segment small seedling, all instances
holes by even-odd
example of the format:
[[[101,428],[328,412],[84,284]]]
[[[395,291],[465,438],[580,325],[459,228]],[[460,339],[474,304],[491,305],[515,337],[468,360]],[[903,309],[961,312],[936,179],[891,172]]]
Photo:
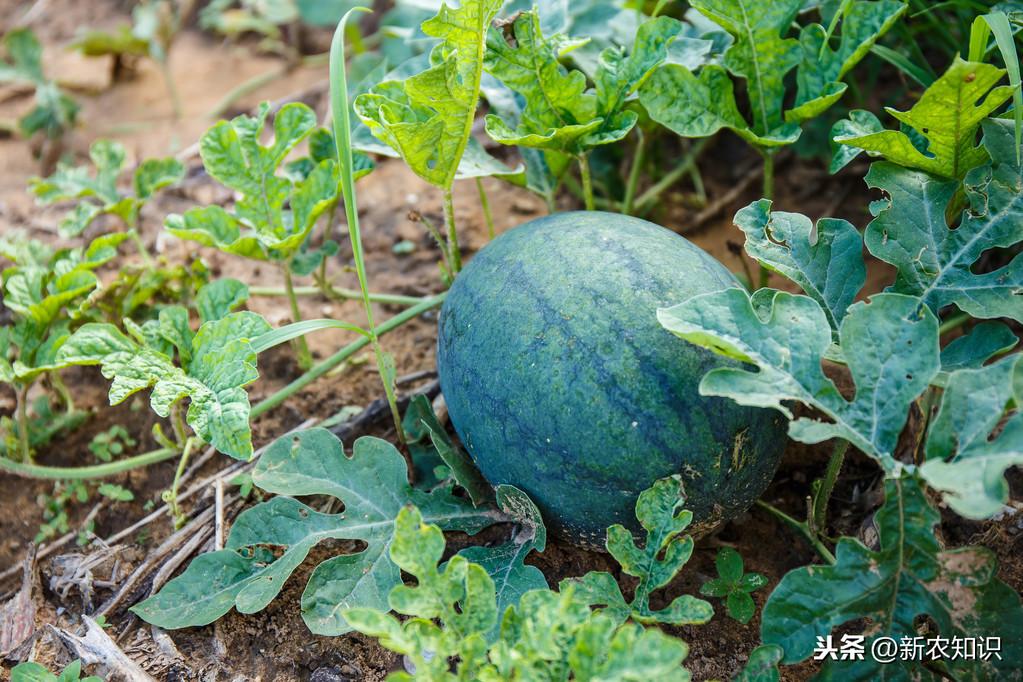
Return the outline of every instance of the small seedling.
[[[755,604],[750,594],[767,584],[767,579],[759,573],[745,573],[741,555],[734,549],[726,547],[720,549],[714,561],[719,577],[706,582],[699,588],[702,595],[724,599],[728,616],[744,624],[748,623],[755,613]]]
[[[123,426],[113,425],[107,430],[96,434],[88,445],[89,449],[101,462],[110,462],[113,458],[122,454],[126,448],[134,447],[137,443]]]

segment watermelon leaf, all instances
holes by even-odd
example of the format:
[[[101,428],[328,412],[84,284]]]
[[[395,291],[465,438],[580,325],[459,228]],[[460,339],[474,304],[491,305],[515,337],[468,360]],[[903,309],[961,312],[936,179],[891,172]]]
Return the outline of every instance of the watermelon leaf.
[[[232,214],[217,205],[193,208],[182,215],[173,214],[167,217],[165,225],[170,234],[230,253],[257,260],[289,261],[298,253],[321,215],[335,206],[338,200],[339,177],[336,162],[331,158],[319,162],[302,178],[296,181],[277,174],[287,155],[300,143],[315,132],[316,116],[308,106],[298,103],[286,104],[274,117],[274,139],[268,146],[259,142],[270,110],[269,103],[263,103],[255,117],[243,115],[229,121],[221,121],[206,132],[200,140],[200,151],[206,171],[218,181],[241,194]]]
[[[755,613],[755,604],[750,594],[767,584],[767,580],[762,574],[745,572],[741,555],[735,550],[729,547],[724,547],[719,550],[715,559],[715,564],[719,577],[703,583],[700,589],[701,594],[720,598],[724,600],[728,615],[743,624],[749,623]]]
[[[997,577],[996,558],[987,550],[978,546],[944,551],[933,531],[941,516],[929,503],[923,489],[913,477],[885,480],[885,502],[875,516],[880,538],[880,549],[871,551],[858,540],[846,537],[838,540],[835,565],[802,567],[787,573],[771,595],[762,612],[761,641],[782,647],[787,665],[805,660],[840,624],[865,618],[870,622],[864,645],[868,653],[875,639],[888,636],[898,643],[902,637],[918,637],[917,619],[926,615],[947,644],[952,637],[1002,638],[999,656],[965,658],[941,655],[949,675],[956,679],[1000,679],[1012,675],[1023,652],[1023,613],[1018,595]],[[868,654],[860,660],[825,660],[822,679],[937,679],[915,659],[881,663]]]
[[[403,621],[379,610],[365,607],[346,608],[341,613],[354,629],[379,640],[383,647],[403,655],[414,666],[416,679],[504,680],[523,679],[631,680],[652,679],[681,682],[691,677],[680,665],[688,652],[686,644],[652,628],[648,630],[635,623],[617,624],[605,614],[592,612],[585,603],[577,600],[571,588],[561,594],[545,589],[531,590],[503,613],[498,640],[489,645],[485,637],[498,618],[494,585],[482,567],[457,554],[441,569],[436,568],[444,549],[444,536],[437,525],[427,525],[417,508],[404,508],[398,514],[391,551],[393,562],[417,578],[417,587],[397,585],[390,594],[390,608],[411,617]],[[412,680],[411,675],[393,674],[395,680]]]
[[[830,173],[834,174],[839,172],[860,155],[864,151],[853,146],[839,143],[839,138],[852,138],[865,136],[884,131],[884,126],[873,112],[860,109],[851,110],[847,118],[841,119],[835,122],[832,127],[829,135],[832,157],[829,167]],[[880,156],[875,152],[868,152],[872,156]]]
[[[1005,71],[989,64],[963,61],[958,55],[947,71],[929,87],[909,111],[903,113],[887,106],[886,112],[927,139],[927,150],[921,151],[907,134],[901,131],[885,130],[866,132],[843,130],[843,135],[834,138],[834,142],[884,156],[888,160],[901,166],[920,170],[946,178],[961,180],[972,169],[984,164],[988,158],[987,152],[974,143],[980,123],[1012,97],[1013,88],[1009,86],[995,87],[1005,75]]]
[[[949,342],[941,351],[941,367],[943,372],[953,372],[960,369],[975,369],[980,367],[991,358],[1008,352],[1018,345],[1019,340],[1008,326],[1000,322],[985,321],[976,325],[965,334]]]
[[[771,212],[772,201],[762,199],[737,212],[734,222],[746,235],[745,249],[748,254],[769,269],[782,274],[797,284],[821,305],[833,329],[837,330],[848,308],[866,280],[866,269],[862,255],[863,240],[856,228],[842,219],[822,218],[815,227],[810,219],[798,213]]]
[[[233,607],[244,613],[254,613],[266,607],[315,545],[326,539],[360,540],[366,548],[325,560],[312,572],[302,597],[302,616],[312,633],[337,636],[353,629],[338,609],[347,605],[378,609],[386,608],[386,595],[401,582],[399,566],[391,558],[397,520],[407,504],[421,508],[424,519],[446,530],[461,530],[471,534],[503,519],[495,509],[477,509],[443,489],[427,492],[415,490],[408,484],[405,460],[387,441],[368,437],[357,439],[352,456],[345,455],[341,442],[326,429],[312,429],[276,440],[257,462],[252,481],[263,490],[279,495],[241,513],[232,527],[224,549],[198,556],[182,575],[167,583],[160,592],[131,609],[146,621],[170,629],[211,623]],[[330,495],[344,502],[344,512],[335,515],[318,512],[289,496]],[[268,547],[281,549],[276,556]],[[408,549],[399,548],[402,557]]]
[[[934,314],[916,298],[899,294],[880,294],[850,307],[838,330],[841,348],[857,389],[852,401],[846,400],[822,370],[821,362],[831,342],[831,329],[824,311],[813,298],[765,289],[750,297],[740,288],[697,296],[674,307],[657,311],[660,324],[680,337],[718,353],[758,366],[756,372],[733,367],[713,369],[701,380],[700,394],[728,397],[743,405],[773,407],[793,419],[786,401],[797,401],[822,411],[830,422],[803,416],[789,423],[789,436],[804,443],[818,443],[838,436],[879,461],[886,471],[895,471],[899,466],[892,455],[912,402],[926,389],[939,370],[938,324]]]
[[[443,41],[434,49],[429,68],[402,81],[394,80],[385,81],[355,99],[354,111],[375,136],[397,152],[414,172],[429,183],[449,191],[458,173],[471,137],[472,125],[478,105],[487,30],[502,4],[499,0],[471,0],[454,9],[442,4],[437,15],[421,24],[426,35]],[[491,159],[505,174],[509,170]]]
[[[1023,322],[1023,257],[1017,255],[1006,265],[992,272],[976,275],[972,269],[985,251],[994,248],[1010,248],[1023,241],[1023,167],[1017,163],[1011,125],[1008,121],[991,120],[984,123],[984,142],[993,162],[968,173],[963,184],[970,205],[953,230],[944,214],[960,188],[957,181],[940,179],[923,172],[904,169],[887,162],[874,163],[867,176],[868,185],[884,190],[888,198],[871,206],[875,218],[867,227],[864,240],[872,255],[897,267],[898,276],[891,290],[920,297],[935,311],[951,303],[977,318],[1007,317]]]
[[[929,485],[942,492],[945,502],[960,515],[973,519],[987,519],[1002,510],[1009,497],[1009,488],[1003,474],[1011,466],[1023,464],[1023,414],[1015,412],[1003,424],[1003,414],[1007,404],[1014,398],[1019,405],[1023,386],[1023,363],[1016,354],[989,366],[972,369],[961,369],[951,374],[944,392],[940,408],[929,429],[925,452],[927,460],[920,468],[920,474]]]
[[[524,593],[536,589],[548,589],[548,584],[543,574],[537,567],[525,564],[524,559],[534,551],[542,553],[546,546],[547,533],[539,511],[526,494],[511,485],[499,485],[496,489],[497,503],[501,510],[519,525],[511,541],[494,547],[476,546],[462,550],[459,554],[468,560],[483,567],[494,582],[498,617],[510,607],[518,604]],[[493,641],[498,633],[499,621],[495,623],[487,639]]]
[[[687,594],[676,598],[664,609],[654,612],[649,605],[650,594],[668,584],[689,560],[695,545],[690,535],[680,535],[692,522],[692,513],[682,508],[685,502],[680,475],[675,475],[658,481],[649,489],[640,494],[636,504],[636,516],[647,533],[643,548],[638,547],[630,532],[623,526],[617,524],[608,528],[606,547],[621,566],[624,573],[639,578],[632,602],[626,601],[617,583],[609,573],[591,571],[582,577],[563,580],[559,590],[574,589],[578,598],[593,606],[602,606],[600,610],[619,624],[630,618],[641,623],[698,624],[708,622],[714,613],[711,604]]]
[[[117,215],[129,228],[136,225],[140,209],[160,189],[176,184],[184,177],[184,166],[173,157],[144,160],[134,172],[133,181],[134,196],[123,194],[116,185],[127,156],[124,147],[119,143],[107,140],[98,140],[90,146],[90,157],[96,170],[92,175],[87,167],[60,163],[55,173],[45,179],[37,178],[30,179],[30,189],[42,205],[64,201],[89,199],[78,203],[59,223],[61,235],[68,238],[78,236],[98,217],[105,214]]]
[[[784,653],[782,648],[776,645],[760,645],[751,652],[746,664],[734,682],[779,682],[780,675],[777,665],[782,660]]]

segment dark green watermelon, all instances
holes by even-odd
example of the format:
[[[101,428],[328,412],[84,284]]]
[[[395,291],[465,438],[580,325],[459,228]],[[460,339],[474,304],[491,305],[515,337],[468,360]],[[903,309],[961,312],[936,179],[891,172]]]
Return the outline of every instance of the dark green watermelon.
[[[472,457],[491,484],[512,484],[530,494],[552,531],[579,545],[602,548],[607,527],[617,522],[638,531],[633,511],[638,494],[662,476],[682,474],[696,532],[702,532],[748,508],[772,480],[787,435],[777,411],[742,407],[729,400],[698,395],[698,383],[709,369],[731,362],[678,339],[659,325],[655,311],[695,295],[740,285],[720,263],[685,239],[652,223],[621,215],[597,212],[572,212],[537,219],[505,233],[481,250],[454,282],[440,316],[438,358],[440,382],[452,422]]]

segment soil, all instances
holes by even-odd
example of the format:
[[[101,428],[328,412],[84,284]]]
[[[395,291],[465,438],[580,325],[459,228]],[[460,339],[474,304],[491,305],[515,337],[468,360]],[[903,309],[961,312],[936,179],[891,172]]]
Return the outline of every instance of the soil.
[[[85,59],[63,49],[81,25],[107,29],[127,20],[126,2],[50,0],[32,25],[46,45],[47,65],[82,103],[81,122],[60,152],[82,163],[91,141],[105,136],[126,144],[132,164],[143,157],[185,152],[213,121],[209,115],[228,91],[252,77],[281,67],[280,59],[188,29],[175,45],[169,60],[185,105],[182,119],[173,119],[162,76],[147,60],[125,79],[110,83],[108,62]],[[122,610],[109,620],[119,644],[159,680],[382,680],[401,660],[359,635],[331,638],[310,635],[299,615],[298,602],[311,569],[343,547],[323,545],[315,549],[267,609],[251,616],[232,612],[212,626],[167,633],[180,657],[175,657],[166,637]],[[358,184],[369,279],[374,290],[420,296],[442,290],[437,267],[439,253],[424,230],[409,217],[410,210],[441,223],[441,196],[398,161],[381,160],[376,171]],[[747,570],[765,574],[771,584],[754,595],[758,608],[786,571],[815,560],[810,549],[771,516],[755,508],[699,541],[687,569],[658,598],[697,593],[700,584],[715,575],[713,557],[720,546],[736,547],[745,559]],[[231,196],[203,173],[197,154],[189,154],[189,174],[181,187],[165,192],[142,213],[141,235],[167,262],[182,263],[201,256],[215,276],[235,276],[255,286],[281,286],[276,268],[202,249],[169,237],[161,229],[162,216],[198,203],[226,202]],[[87,446],[95,434],[119,423],[130,429],[140,452],[156,447],[150,432],[156,420],[141,396],[113,409],[106,404],[106,383],[95,369],[74,369],[63,374],[80,407],[91,414],[82,427],[63,435],[37,455],[39,463],[66,466],[96,463]],[[833,215],[864,226],[869,193],[861,181],[862,165],[831,178],[819,162],[792,159],[779,165],[776,207],[818,216]],[[257,447],[312,417],[325,418],[351,406],[366,406],[381,395],[379,378],[365,355],[339,373],[317,381],[253,424]],[[25,190],[26,182],[56,157],[18,138],[0,139],[0,234],[17,229],[53,242],[62,207],[37,208]],[[692,647],[686,663],[696,680],[727,679],[739,670],[759,640],[759,615],[744,626],[726,617],[721,608],[710,624],[676,630]],[[729,220],[736,210],[760,196],[757,182],[695,231],[687,229],[700,210],[691,208],[691,187],[684,182],[664,195],[650,218],[688,237],[738,273],[743,269],[733,245],[743,237]],[[44,518],[40,498],[52,492],[53,484],[0,474],[0,572],[19,564]],[[869,520],[879,500],[877,468],[852,454],[833,497],[833,530],[869,539]],[[95,516],[94,534],[103,539],[145,516],[175,475],[172,460],[111,479],[136,493],[133,503],[106,504]],[[1001,577],[1017,590],[1023,589],[1019,528],[1008,522],[968,523],[949,515],[943,530],[950,543],[980,542],[993,549],[1001,561]],[[792,443],[765,500],[789,513],[802,516],[811,481],[823,471],[828,452]],[[238,101],[227,114],[249,110],[262,100],[301,99],[323,114],[326,106],[326,68],[297,68]],[[434,368],[435,315],[429,313],[385,337],[384,346],[396,359],[398,377]],[[756,162],[741,144],[722,136],[700,162],[710,200],[727,193]],[[528,560],[541,568],[551,583],[592,570],[618,571],[607,555],[579,550],[551,539],[545,552]],[[531,194],[494,180],[485,180],[499,233],[545,212],[544,204]],[[46,587],[54,560],[41,559],[42,586],[35,591],[36,622],[74,630],[83,605],[77,590],[64,597]],[[463,247],[468,257],[487,242],[487,230],[473,183],[459,183],[455,198]],[[301,374],[286,346],[260,357],[262,379],[249,390],[254,403]],[[127,539],[116,574],[124,578],[173,528],[163,517]],[[303,298],[302,316],[362,321],[359,302]],[[253,298],[248,305],[276,326],[291,320],[284,298]],[[326,357],[355,336],[326,330],[308,339],[315,358]],[[34,660],[63,664],[67,655],[44,633],[35,641]],[[31,99],[10,89],[0,91],[0,119],[15,118]],[[333,266],[339,286],[357,287],[349,250],[343,246]],[[15,24],[30,2],[0,8],[0,31]],[[80,526],[99,499],[68,507],[71,529]],[[878,291],[891,273],[872,264],[866,292]],[[812,663],[784,670],[785,679],[805,680],[815,671]],[[0,585],[4,601],[18,588],[16,573]],[[0,389],[0,414],[13,411],[13,396]],[[393,247],[406,239],[416,246],[410,254],[397,256]],[[227,464],[215,456],[203,468],[206,475]],[[371,432],[385,438],[394,438],[382,420]],[[378,320],[394,314],[397,308],[376,306]],[[94,601],[102,601],[111,591],[98,585]],[[563,196],[558,208],[577,207],[571,196]],[[80,551],[71,540],[58,554]]]

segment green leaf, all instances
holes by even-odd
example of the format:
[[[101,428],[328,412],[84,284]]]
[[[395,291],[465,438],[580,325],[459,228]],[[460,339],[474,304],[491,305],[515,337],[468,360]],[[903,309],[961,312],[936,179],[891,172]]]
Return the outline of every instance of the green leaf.
[[[934,315],[915,298],[899,294],[880,294],[850,307],[839,329],[839,341],[856,387],[855,398],[847,401],[822,370],[821,361],[831,342],[831,329],[821,305],[810,298],[764,288],[751,298],[741,289],[733,289],[697,296],[672,308],[657,311],[662,326],[688,341],[758,367],[756,372],[738,368],[718,368],[708,373],[700,383],[700,394],[728,397],[743,405],[772,407],[794,418],[787,401],[797,401],[823,412],[828,422],[804,416],[789,422],[789,436],[796,440],[811,444],[841,437],[879,461],[888,472],[899,468],[893,452],[911,403],[924,391],[939,370],[938,324]]]
[[[989,366],[955,371],[949,377],[938,413],[931,424],[925,449],[927,460],[920,468],[920,474],[929,485],[942,492],[945,502],[960,515],[973,519],[986,519],[1001,511],[1009,498],[1009,487],[1003,475],[1009,467],[1023,463],[1023,414],[1016,412],[1003,423],[1003,415],[1006,405],[1014,398],[1018,399],[1015,387],[1023,385],[1023,367],[1017,354]]]
[[[607,606],[602,610],[619,623],[629,618],[642,623],[695,624],[707,622],[714,614],[710,604],[687,594],[673,600],[664,610],[652,611],[649,605],[650,594],[668,584],[690,559],[694,544],[690,536],[680,534],[692,522],[692,513],[682,508],[685,501],[680,477],[676,475],[658,481],[649,489],[641,493],[636,504],[636,516],[648,535],[642,548],[637,546],[631,534],[624,526],[617,524],[608,529],[606,546],[609,552],[621,566],[623,572],[639,579],[632,602],[627,605],[612,575],[601,572],[590,572],[581,578],[562,581],[560,590],[574,588],[578,597],[589,604]]]
[[[533,589],[546,589],[548,585],[543,573],[536,567],[524,563],[525,558],[534,551],[542,553],[546,546],[546,530],[539,511],[526,494],[511,485],[501,485],[497,487],[497,503],[501,510],[519,525],[510,542],[491,547],[477,546],[462,550],[459,554],[468,560],[483,567],[494,582],[498,617],[510,607],[517,606],[523,594]],[[496,620],[488,636],[488,641],[497,637],[499,624]]]
[[[955,181],[939,179],[922,172],[903,169],[886,162],[874,164],[867,176],[868,185],[884,190],[888,199],[871,205],[875,218],[865,230],[865,244],[872,254],[897,268],[898,276],[891,290],[921,297],[935,311],[952,303],[976,318],[1008,317],[1023,322],[1023,258],[1016,256],[1005,266],[983,274],[975,274],[973,268],[986,250],[997,248],[1009,249],[1023,240],[1023,168],[1016,164],[1011,128],[1009,122],[992,120],[984,124],[984,143],[992,157],[992,163],[968,173],[963,186],[970,204],[953,230],[944,216],[960,185]]]
[[[398,152],[414,172],[429,183],[450,190],[469,141],[479,98],[485,40],[488,27],[502,4],[499,0],[464,1],[457,10],[442,4],[437,15],[421,24],[426,35],[443,41],[435,50],[430,68],[403,81],[388,81],[357,97],[354,104],[355,111],[376,137]]]
[[[148,56],[150,51],[149,41],[135,35],[130,25],[124,24],[112,31],[88,30],[70,44],[68,48],[80,51],[85,57],[98,57],[110,55],[119,56]]]
[[[753,0],[694,0],[691,4],[699,12],[719,25],[736,39],[725,53],[724,66],[732,74],[746,79],[754,123],[751,127],[758,135],[765,136],[782,126],[782,102],[784,94],[784,78],[800,61],[800,46],[796,40],[783,38],[801,6],[801,0],[783,0],[775,2],[757,2]]]
[[[866,269],[862,255],[863,240],[856,228],[846,221],[823,217],[815,226],[809,218],[797,213],[771,212],[772,201],[762,199],[737,212],[734,223],[746,234],[745,250],[748,254],[769,269],[780,273],[797,284],[821,305],[833,329],[837,329],[845,314],[866,280]]]
[[[411,428],[412,434],[419,436],[416,440],[427,438],[440,461],[449,468],[453,475],[456,483],[468,493],[474,505],[479,506],[493,498],[493,489],[476,467],[471,458],[465,450],[453,442],[437,418],[426,396],[415,396],[410,402],[405,421]],[[430,460],[435,461],[431,456]]]
[[[829,172],[833,174],[837,173],[845,167],[861,154],[862,150],[856,147],[836,142],[840,138],[852,138],[865,136],[883,131],[884,127],[876,115],[869,111],[857,109],[850,112],[848,118],[836,121],[830,130],[829,138],[832,155]],[[877,156],[876,151],[872,155]]]
[[[767,584],[766,577],[756,573],[744,573],[742,558],[736,550],[726,547],[719,550],[715,562],[719,578],[705,582],[700,589],[701,594],[725,599],[727,613],[734,619],[744,624],[749,622],[755,613],[755,604],[749,594]]]
[[[223,278],[212,282],[201,288],[197,294],[195,304],[202,323],[222,319],[245,303],[249,297],[249,290],[247,285],[237,280],[230,278]]]
[[[487,34],[486,67],[487,71],[524,99],[526,104],[514,128],[495,114],[488,114],[485,120],[486,134],[502,144],[515,145],[577,155],[592,147],[613,142],[623,138],[635,123],[635,114],[618,116],[615,120],[605,121],[598,113],[596,93],[587,91],[586,77],[579,71],[567,71],[559,62],[561,41],[543,37],[539,15],[535,12],[523,12],[515,20],[513,26],[515,45],[510,44],[499,31],[493,29]]]
[[[925,152],[920,151],[906,134],[900,131],[886,130],[864,134],[843,135],[835,138],[835,142],[882,155],[888,160],[905,167],[917,169],[947,178],[962,179],[972,169],[984,164],[988,158],[987,152],[975,143],[977,131],[982,121],[1012,97],[1012,88],[1008,86],[995,87],[1005,75],[1005,71],[988,64],[963,61],[958,57],[944,74],[924,92],[919,101],[906,113],[887,107],[888,113],[926,138],[928,142]]]
[[[873,1],[851,2],[841,21],[841,35],[838,48],[833,51],[828,43],[829,32],[820,24],[811,24],[804,27],[799,38],[802,56],[797,73],[797,94],[794,108],[785,113],[785,121],[802,122],[818,116],[840,99],[847,87],[840,81],[857,63],[863,59],[880,37],[884,35],[907,9],[907,5],[897,0]]]
[[[25,28],[8,31],[4,37],[3,46],[9,61],[0,60],[0,82],[25,82],[38,84],[46,81],[42,66],[42,46],[32,30]]]
[[[1013,349],[1019,342],[1014,332],[1002,322],[980,322],[964,335],[956,338],[941,350],[941,367],[943,372],[953,372],[960,369],[977,369],[994,356],[1001,355]]]
[[[871,644],[877,637],[918,637],[917,618],[927,615],[942,637],[1001,637],[1000,659],[970,660],[948,657],[943,659],[949,675],[956,679],[984,680],[1009,679],[1016,671],[1023,650],[1018,633],[1023,632],[1023,616],[1018,595],[997,577],[996,559],[988,550],[978,547],[943,550],[933,532],[941,516],[928,502],[922,487],[912,478],[885,480],[885,503],[875,516],[880,538],[880,549],[873,552],[856,539],[845,537],[838,540],[835,565],[799,567],[786,575],[771,595],[762,613],[762,641],[783,647],[785,663],[796,663],[809,657],[819,640],[844,623],[869,618],[869,625],[854,626],[853,632],[866,634],[865,651],[871,651]],[[820,677],[828,680],[939,679],[916,661],[897,660],[884,665],[868,655],[862,660],[826,661]]]
[[[782,648],[776,645],[761,645],[752,651],[746,665],[734,682],[779,682],[780,676],[777,666],[782,659],[784,654]]]
[[[30,189],[42,205],[65,201],[80,200],[60,222],[61,236],[72,237],[79,235],[100,215],[109,214],[117,215],[129,228],[135,225],[139,209],[157,190],[178,183],[184,176],[184,166],[174,158],[144,160],[134,174],[134,196],[121,193],[118,187],[118,180],[125,163],[126,151],[120,143],[108,140],[98,140],[90,146],[90,157],[95,168],[94,174],[85,166],[76,166],[60,163],[55,173],[46,179],[34,178],[30,181]]]
[[[657,68],[667,59],[669,46],[682,30],[682,23],[672,18],[663,16],[646,21],[639,26],[631,52],[627,56],[618,48],[608,48],[601,53],[599,65],[594,78],[597,101],[597,113],[608,123],[622,110],[628,100]]]
[[[199,436],[218,450],[238,459],[249,459],[253,451],[249,421],[250,404],[244,387],[257,380],[256,355],[249,341],[271,329],[264,319],[252,312],[239,312],[203,324],[192,339],[187,369],[176,366],[171,358],[126,336],[110,324],[88,323],[75,332],[60,349],[57,360],[68,365],[100,365],[104,376],[113,380],[110,391],[110,404],[118,404],[140,390],[152,388],[151,406],[159,416],[166,417],[174,404],[187,396],[191,401],[185,419]]]
[[[785,124],[764,133],[754,132],[739,112],[733,91],[732,82],[724,68],[714,64],[703,65],[698,76],[684,66],[677,64],[667,64],[655,72],[640,91],[640,101],[652,119],[683,137],[709,137],[723,128],[731,130],[753,146],[769,148],[792,144],[799,138],[800,130],[796,124]]]
[[[341,614],[345,607],[385,608],[387,593],[401,582],[400,570],[388,554],[396,531],[395,520],[405,505],[414,504],[422,510],[424,520],[446,529],[473,533],[502,519],[494,509],[475,509],[443,489],[428,493],[410,488],[404,460],[394,447],[382,440],[366,437],[356,441],[352,457],[346,456],[339,440],[325,429],[313,429],[279,439],[259,458],[252,479],[263,490],[280,495],[243,512],[232,527],[224,550],[200,555],[181,576],[169,582],[158,594],[132,608],[140,617],[163,628],[180,628],[210,623],[234,607],[243,613],[254,613],[266,607],[316,544],[327,539],[360,540],[366,548],[326,560],[313,570],[302,597],[302,618],[315,634],[338,635],[352,630]],[[330,495],[345,503],[341,514],[322,514],[288,496]],[[261,548],[273,545],[281,550],[276,559]]]
[[[98,487],[97,492],[102,496],[115,501],[127,502],[135,499],[134,495],[132,491],[118,485],[107,483],[103,483]]]

